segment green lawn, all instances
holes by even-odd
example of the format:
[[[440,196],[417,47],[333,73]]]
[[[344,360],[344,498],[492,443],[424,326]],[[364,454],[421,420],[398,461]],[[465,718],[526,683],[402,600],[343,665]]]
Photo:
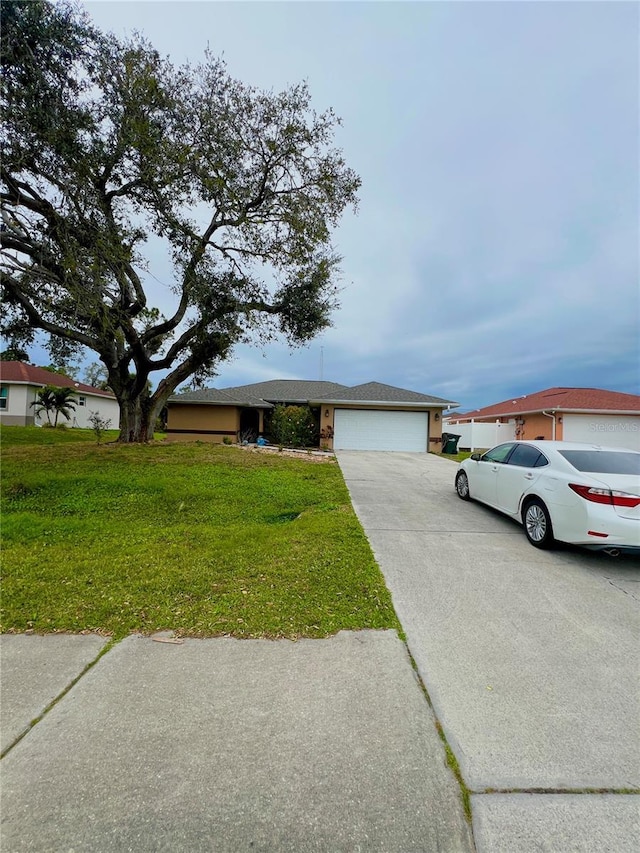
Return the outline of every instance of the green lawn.
[[[149,632],[165,629],[192,636],[232,635],[239,637],[322,637],[343,629],[400,628],[385,584],[354,512],[337,463],[317,463],[205,444],[97,445],[91,431],[2,427],[2,631],[96,631],[120,637],[134,631]]]
[[[461,451],[454,454],[448,454],[440,452],[434,453],[442,458],[458,463],[470,457],[472,451]]]

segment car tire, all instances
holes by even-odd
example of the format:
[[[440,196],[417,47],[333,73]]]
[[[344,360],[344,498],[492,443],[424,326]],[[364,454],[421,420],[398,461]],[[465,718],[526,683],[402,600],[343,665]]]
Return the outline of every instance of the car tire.
[[[522,518],[524,530],[528,540],[534,547],[543,549],[551,547],[554,542],[553,530],[550,516],[546,506],[542,501],[536,498],[532,498],[525,503],[522,512]]]
[[[456,476],[455,482],[455,486],[458,497],[464,500],[470,500],[469,484],[467,475],[464,471],[460,471]]]

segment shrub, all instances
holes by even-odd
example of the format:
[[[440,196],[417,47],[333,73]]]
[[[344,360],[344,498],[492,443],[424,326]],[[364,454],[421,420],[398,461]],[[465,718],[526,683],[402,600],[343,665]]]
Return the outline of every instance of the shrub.
[[[103,434],[109,427],[111,423],[111,420],[102,418],[98,412],[91,411],[88,419],[96,436],[97,442],[99,445]]]
[[[281,406],[277,406],[272,414],[270,430],[272,438],[276,444],[292,447],[303,447],[310,446],[315,443],[316,423],[310,409],[303,406]]]

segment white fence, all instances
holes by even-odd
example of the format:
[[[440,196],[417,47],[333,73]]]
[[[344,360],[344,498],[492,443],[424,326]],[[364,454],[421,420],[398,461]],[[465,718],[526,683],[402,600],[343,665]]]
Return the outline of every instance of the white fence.
[[[473,421],[462,423],[444,420],[442,428],[443,432],[461,436],[458,445],[458,450],[465,450],[488,449],[499,443],[515,439],[515,423],[502,424],[497,421],[493,423],[477,423]]]

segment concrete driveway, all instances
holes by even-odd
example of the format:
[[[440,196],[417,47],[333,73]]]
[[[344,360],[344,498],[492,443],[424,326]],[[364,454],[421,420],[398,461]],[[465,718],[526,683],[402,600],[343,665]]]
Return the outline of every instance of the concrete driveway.
[[[617,560],[567,547],[545,553],[530,546],[518,525],[483,506],[458,500],[452,485],[457,464],[432,455],[340,451],[337,456],[354,505],[390,589],[413,656],[472,796],[474,833],[478,851],[525,853],[532,851],[584,851],[622,853],[635,850],[640,831],[640,710],[640,566],[629,558]]]

